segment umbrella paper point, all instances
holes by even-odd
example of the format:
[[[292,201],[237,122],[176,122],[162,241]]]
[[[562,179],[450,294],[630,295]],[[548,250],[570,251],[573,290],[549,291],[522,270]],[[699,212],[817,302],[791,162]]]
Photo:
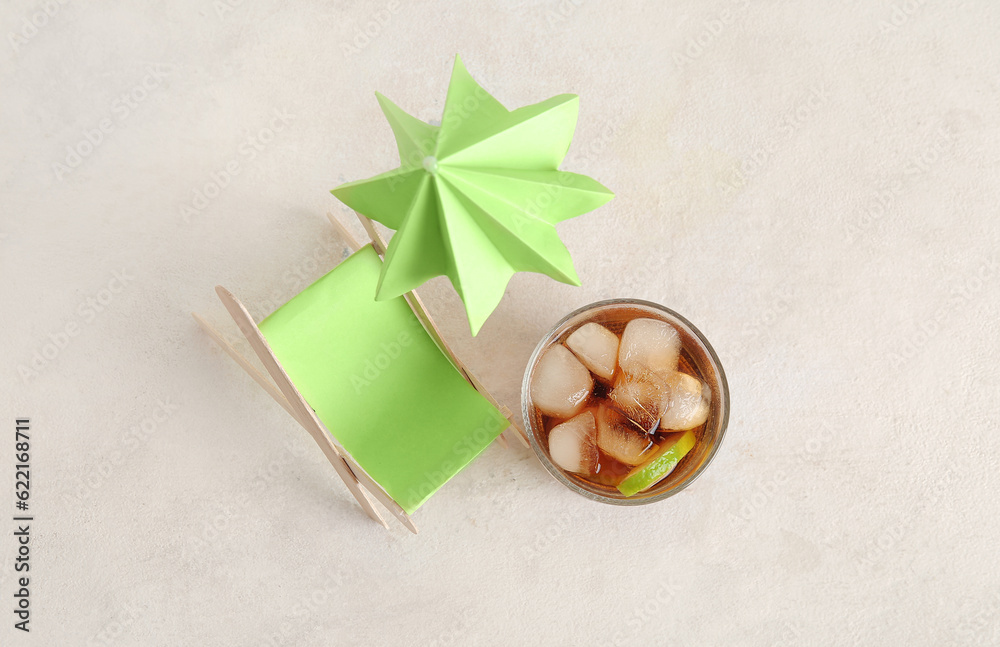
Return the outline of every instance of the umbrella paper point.
[[[561,282],[576,287],[580,287],[582,283],[577,274],[574,267],[570,267],[568,272],[564,276]]]

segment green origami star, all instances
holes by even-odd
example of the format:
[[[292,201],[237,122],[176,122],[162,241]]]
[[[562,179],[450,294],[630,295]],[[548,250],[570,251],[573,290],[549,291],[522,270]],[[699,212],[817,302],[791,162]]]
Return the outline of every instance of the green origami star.
[[[510,112],[478,85],[456,56],[441,126],[429,125],[409,115],[379,93],[376,97],[396,136],[401,167],[368,179],[341,185],[331,192],[352,209],[397,231],[388,246],[376,296],[378,300],[394,298],[439,275],[446,275],[465,304],[473,336],[498,304],[513,273],[520,271],[540,272],[567,284],[580,285],[568,251],[556,233],[555,224],[595,209],[614,197],[608,189],[589,177],[557,170],[572,140],[578,112],[578,95],[564,94]]]

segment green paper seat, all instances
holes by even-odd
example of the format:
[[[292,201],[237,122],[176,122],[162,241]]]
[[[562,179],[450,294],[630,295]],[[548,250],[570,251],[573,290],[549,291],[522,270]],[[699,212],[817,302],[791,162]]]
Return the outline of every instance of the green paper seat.
[[[384,301],[373,300],[383,262],[371,245],[366,245],[262,321],[259,327],[288,376],[329,431],[354,459],[407,513],[411,513],[486,448],[509,423],[498,410],[466,381],[421,325],[402,296]]]

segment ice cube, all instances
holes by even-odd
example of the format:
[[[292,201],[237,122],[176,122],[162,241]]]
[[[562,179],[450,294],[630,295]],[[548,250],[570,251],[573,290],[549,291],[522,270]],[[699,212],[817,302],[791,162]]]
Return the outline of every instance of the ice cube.
[[[578,413],[583,406],[593,387],[593,380],[589,372],[571,352],[560,343],[547,349],[534,369],[530,385],[530,394],[533,402],[542,413],[561,418],[569,418]]]
[[[670,373],[676,370],[681,344],[680,336],[670,324],[659,320],[644,318],[629,321],[623,333],[619,350],[618,363],[625,372],[635,375],[644,371],[656,373]]]
[[[692,429],[704,423],[708,419],[711,391],[696,378],[683,372],[676,372],[667,379],[669,387],[669,397],[662,415],[660,424],[663,429],[672,430],[685,430]]]
[[[593,474],[598,462],[598,454],[596,444],[596,425],[593,413],[588,410],[552,428],[548,437],[549,453],[553,461],[564,470],[586,475]]]
[[[610,380],[614,372],[618,353],[619,340],[616,335],[600,324],[590,322],[580,327],[567,338],[566,344],[589,370],[599,377]]]
[[[669,388],[661,377],[653,374],[645,373],[639,376],[624,373],[619,375],[609,396],[621,411],[641,429],[652,432],[659,424],[665,401],[669,399]]]
[[[630,466],[639,465],[654,453],[656,447],[647,433],[638,427],[622,413],[611,407],[601,405],[598,410],[597,419],[597,444],[600,449],[613,458]]]

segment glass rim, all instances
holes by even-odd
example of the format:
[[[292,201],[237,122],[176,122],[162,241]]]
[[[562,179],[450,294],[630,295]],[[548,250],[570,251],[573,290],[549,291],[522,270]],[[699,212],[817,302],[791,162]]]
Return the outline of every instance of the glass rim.
[[[670,308],[654,302],[632,298],[611,298],[597,301],[577,308],[557,321],[540,340],[528,360],[522,381],[521,399],[522,417],[530,446],[546,470],[558,481],[573,491],[591,500],[614,505],[627,506],[645,505],[666,499],[684,490],[702,474],[712,461],[719,449],[727,431],[729,419],[729,387],[723,366],[714,349],[703,333],[686,318]],[[548,348],[567,322],[590,311],[617,305],[627,305],[638,306],[663,313],[681,323],[701,345],[714,366],[717,376],[720,393],[720,420],[717,434],[711,447],[701,464],[682,482],[673,488],[647,497],[630,497],[616,498],[586,489],[571,479],[551,461],[546,450],[542,448],[534,431],[534,412],[529,404],[529,391],[531,374],[543,350]]]

